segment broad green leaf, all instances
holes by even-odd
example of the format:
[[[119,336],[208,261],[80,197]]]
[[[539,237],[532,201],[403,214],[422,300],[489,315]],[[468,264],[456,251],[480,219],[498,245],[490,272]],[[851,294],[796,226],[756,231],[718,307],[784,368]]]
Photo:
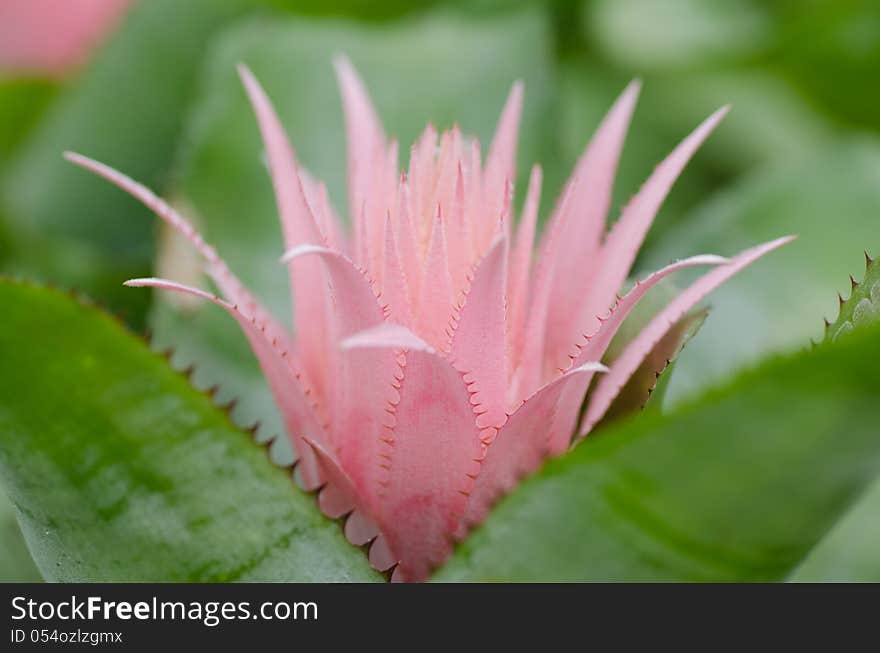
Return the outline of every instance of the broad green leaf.
[[[851,278],[851,294],[845,301],[841,295],[839,303],[840,307],[837,317],[834,322],[826,325],[825,339],[833,342],[855,329],[880,320],[880,263],[875,259],[871,259],[866,251],[866,269],[862,281],[858,282]]]
[[[566,456],[551,462],[496,506],[488,520],[462,544],[448,564],[437,574],[437,580],[623,580],[716,581],[785,579],[824,534],[880,474],[880,440],[877,428],[877,389],[880,384],[880,329],[876,326],[838,342],[792,356],[774,359],[664,416],[653,410],[603,431]]]
[[[845,141],[805,159],[759,169],[713,197],[665,234],[647,254],[651,265],[659,265],[675,257],[706,251],[726,255],[785,234],[797,234],[799,239],[733,279],[711,296],[712,311],[698,337],[681,353],[669,391],[669,400],[673,402],[731,374],[736,368],[753,363],[768,352],[796,348],[822,336],[821,315],[832,317],[837,313],[836,292],[849,293],[849,274],[859,275],[862,265],[858,253],[880,241],[880,142],[870,139]]]
[[[810,553],[788,579],[795,582],[880,582],[880,497],[880,480],[878,480],[858,503],[846,513],[828,534]]]
[[[42,578],[33,561],[24,540],[16,518],[13,506],[0,487],[0,543],[0,582],[39,582]]]
[[[377,580],[363,553],[347,544],[339,525],[321,517],[313,498],[295,488],[289,471],[278,467],[203,394],[112,318],[59,292],[11,282],[1,282],[0,301],[5,308],[0,340],[0,478],[18,511],[27,543],[47,581],[360,581]]]
[[[830,581],[847,582],[865,581],[880,582],[880,479],[870,491],[841,520],[792,575],[791,580],[814,582]],[[826,327],[825,340],[834,342],[850,333],[854,329],[860,329],[880,319],[880,262],[868,259],[863,279],[853,286],[851,296],[841,304],[837,319]]]
[[[337,20],[257,21],[229,31],[213,52],[187,133],[188,147],[181,157],[175,194],[229,263],[282,320],[289,320],[290,310],[286,269],[277,262],[283,248],[273,192],[263,160],[263,149],[254,117],[235,70],[241,61],[250,66],[277,108],[299,158],[314,176],[327,183],[337,211],[346,214],[344,122],[332,64],[333,54],[346,53],[362,75],[389,134],[400,138],[402,163],[407,161],[409,146],[430,119],[441,129],[458,121],[465,133],[477,134],[486,148],[513,80],[524,79],[526,87],[520,162],[524,173],[535,160],[548,160],[546,134],[552,127],[550,94],[551,48],[543,15],[528,11],[511,15],[468,20],[453,13],[435,13],[393,24],[373,25]],[[226,395],[240,398],[236,416],[243,424],[261,416],[266,433],[282,430],[264,381],[236,324],[214,306],[184,307],[169,305],[161,295],[150,321],[157,344],[177,349],[176,365],[196,364],[196,382],[203,386],[220,383]]]

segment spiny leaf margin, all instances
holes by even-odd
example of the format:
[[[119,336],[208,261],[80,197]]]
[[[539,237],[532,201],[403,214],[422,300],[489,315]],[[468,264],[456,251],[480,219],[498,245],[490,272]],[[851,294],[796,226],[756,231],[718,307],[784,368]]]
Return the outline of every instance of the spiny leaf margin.
[[[346,542],[338,525],[321,516],[313,499],[294,488],[290,472],[274,466],[255,443],[233,425],[228,416],[115,319],[67,294],[28,283],[2,280],[0,292],[6,315],[0,331],[0,357],[15,374],[0,375],[0,477],[18,510],[28,545],[47,581],[380,581],[363,556]]]

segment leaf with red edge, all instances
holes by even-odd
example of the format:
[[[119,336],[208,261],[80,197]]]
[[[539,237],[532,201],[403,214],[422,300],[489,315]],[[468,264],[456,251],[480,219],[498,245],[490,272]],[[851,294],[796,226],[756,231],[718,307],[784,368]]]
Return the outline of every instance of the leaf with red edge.
[[[673,373],[675,360],[690,340],[696,335],[709,314],[709,308],[693,311],[678,321],[654,347],[620,392],[598,425],[600,428],[611,421],[644,408],[648,405],[662,407],[663,398],[669,379]]]

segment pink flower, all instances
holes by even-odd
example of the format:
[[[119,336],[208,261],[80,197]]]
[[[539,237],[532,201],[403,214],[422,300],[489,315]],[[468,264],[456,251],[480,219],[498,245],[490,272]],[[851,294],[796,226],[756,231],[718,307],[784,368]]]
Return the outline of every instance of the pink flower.
[[[594,426],[651,349],[680,318],[711,291],[757,258],[789,241],[787,237],[748,250],[731,259],[705,255],[677,261],[639,281],[624,297],[617,297],[651,222],[677,175],[726,112],[725,108],[708,118],[660,164],[606,235],[606,219],[617,162],[640,86],[634,82],[622,94],[596,132],[559,199],[532,262],[541,180],[541,168],[533,167],[526,199],[515,232],[511,196],[523,86],[514,84],[483,165],[479,144],[455,128],[440,135],[429,125],[411,150],[408,173],[399,174],[397,142],[388,140],[359,77],[345,59],[335,62],[347,119],[350,234],[328,203],[326,191],[300,168],[266,95],[246,67],[240,71],[258,120],[267,151],[282,225],[298,328],[287,334],[232,274],[217,253],[173,209],[142,186],[99,163],[71,153],[67,157],[130,192],[187,237],[202,254],[223,298],[163,279],[134,279],[126,285],[165,288],[204,297],[228,310],[240,324],[262,366],[301,461],[299,467],[305,485],[321,488],[318,504],[331,518],[349,514],[344,531],[353,544],[372,542],[369,560],[379,569],[395,568],[394,579],[422,580],[448,556],[452,541],[484,518],[493,502],[549,456],[562,454]],[[643,295],[666,275],[693,265],[713,268],[663,309],[607,368],[599,363],[620,324]],[[582,420],[577,420],[588,387],[597,373]]]
[[[3,0],[0,4],[0,70],[31,74],[47,74],[53,76],[62,76],[84,62],[90,52],[116,24],[132,0]]]

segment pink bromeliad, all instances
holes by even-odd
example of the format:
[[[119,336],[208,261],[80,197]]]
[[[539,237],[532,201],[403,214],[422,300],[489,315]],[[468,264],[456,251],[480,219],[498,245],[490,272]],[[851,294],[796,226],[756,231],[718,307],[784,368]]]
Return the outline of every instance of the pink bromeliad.
[[[280,122],[262,89],[246,67],[240,70],[264,139],[280,215],[296,318],[295,334],[287,333],[252,296],[190,224],[146,188],[102,164],[72,153],[67,158],[127,190],[183,234],[200,252],[222,296],[157,278],[129,280],[126,285],[165,288],[204,297],[227,310],[240,323],[268,380],[299,458],[302,481],[310,488],[320,488],[319,505],[329,517],[347,516],[345,534],[356,546],[371,542],[370,561],[381,571],[395,566],[394,579],[420,581],[446,558],[454,540],[483,519],[494,502],[548,457],[562,454],[591,430],[654,346],[697,302],[748,264],[790,240],[786,237],[745,251],[730,259],[705,254],[678,261],[640,280],[623,297],[618,296],[653,219],[676,177],[725,113],[725,108],[710,116],[659,165],[606,234],[606,220],[617,163],[640,87],[636,82],[627,87],[593,136],[552,212],[533,261],[542,169],[533,167],[524,205],[515,227],[511,197],[523,86],[514,84],[484,163],[478,142],[454,128],[439,135],[430,125],[411,149],[407,173],[398,171],[398,143],[388,140],[363,85],[347,60],[335,62],[347,121],[350,231],[344,228],[328,202],[326,191],[299,167]],[[600,362],[620,324],[649,289],[672,272],[693,266],[709,266],[707,272],[660,311],[607,368]]]
[[[77,0],[73,2],[59,2],[55,0],[1,0],[0,5],[0,71],[6,74],[63,77],[71,73],[86,61],[93,50],[115,29],[133,0]]]

